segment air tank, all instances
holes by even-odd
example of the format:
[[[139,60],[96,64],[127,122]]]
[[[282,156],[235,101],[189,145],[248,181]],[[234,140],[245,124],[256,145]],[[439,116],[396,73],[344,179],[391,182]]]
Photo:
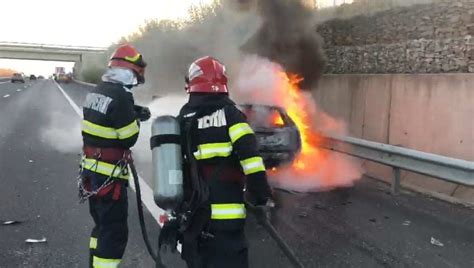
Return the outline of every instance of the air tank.
[[[182,158],[180,140],[180,129],[178,120],[173,116],[159,116],[153,120],[152,127],[152,136],[150,140],[152,155],[153,177],[153,184],[154,200],[158,207],[168,211],[176,209],[180,205],[183,200],[183,183]]]

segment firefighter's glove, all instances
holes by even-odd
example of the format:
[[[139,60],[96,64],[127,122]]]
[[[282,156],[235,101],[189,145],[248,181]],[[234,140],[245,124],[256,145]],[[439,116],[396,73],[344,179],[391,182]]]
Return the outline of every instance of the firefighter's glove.
[[[270,221],[271,215],[271,213],[275,206],[275,202],[271,199],[267,199],[266,203],[263,205],[259,205],[255,206],[255,212],[257,220],[260,224]]]
[[[138,106],[140,105],[135,105],[134,108],[136,114],[139,121],[146,121],[151,118],[151,113],[148,107]]]
[[[159,238],[159,249],[160,251],[162,247],[166,249],[170,249],[172,253],[176,253],[177,249],[176,248],[180,233],[179,230],[179,225],[178,220],[174,219],[173,219],[166,222],[161,229],[160,235]]]

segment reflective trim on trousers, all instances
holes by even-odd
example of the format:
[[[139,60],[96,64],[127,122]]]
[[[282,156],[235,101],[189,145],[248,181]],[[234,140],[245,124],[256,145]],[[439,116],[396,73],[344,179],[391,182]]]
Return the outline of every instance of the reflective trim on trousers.
[[[121,259],[110,259],[102,258],[95,256],[93,256],[93,267],[96,268],[117,268],[121,261]]]
[[[97,247],[97,238],[93,237],[90,238],[89,248],[92,249],[96,249]]]

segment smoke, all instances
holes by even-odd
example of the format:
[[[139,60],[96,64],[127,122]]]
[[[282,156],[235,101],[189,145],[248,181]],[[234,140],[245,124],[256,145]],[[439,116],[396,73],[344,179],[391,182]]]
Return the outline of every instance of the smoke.
[[[140,129],[140,133],[139,138],[136,144],[133,148],[134,156],[137,161],[141,163],[151,163],[151,158],[150,143],[149,143],[151,136],[151,126],[153,119],[158,116],[167,115],[177,116],[181,107],[186,103],[187,99],[186,95],[175,95],[171,94],[166,96],[158,98],[151,102],[147,106],[150,110],[152,115],[150,120],[141,123]]]
[[[148,106],[152,114],[153,118],[158,116],[165,115],[170,115],[177,116],[182,106],[186,103],[187,99],[187,95],[171,94],[164,97],[158,98],[151,102]]]
[[[189,11],[190,20],[186,22],[164,21],[149,21],[141,30],[141,34],[122,40],[133,43],[144,56],[144,60],[148,63],[146,74],[146,83],[143,87],[160,95],[170,93],[183,92],[184,82],[184,77],[187,73],[189,65],[196,59],[207,55],[215,57],[222,61],[231,70],[236,67],[232,65],[238,62],[240,55],[239,47],[255,32],[259,24],[258,16],[251,12],[243,12],[236,10],[231,1],[217,2],[208,6],[204,5],[192,7]]]
[[[77,120],[71,120],[71,117],[66,114],[59,111],[55,111],[50,114],[49,125],[41,129],[40,136],[41,141],[47,143],[50,147],[59,152],[64,153],[79,153],[82,145],[81,128],[79,117]]]
[[[146,90],[154,92],[161,95],[172,92],[179,92],[183,90],[184,77],[191,62],[200,57],[208,55],[216,57],[226,65],[232,83],[234,75],[240,68],[239,64],[243,54],[256,54],[281,64],[287,71],[298,74],[304,77],[301,87],[308,89],[315,85],[324,69],[325,63],[325,58],[321,48],[322,41],[316,31],[314,12],[304,6],[297,0],[221,0],[209,5],[194,6],[188,10],[190,20],[185,22],[166,21],[148,21],[137,33],[124,39],[120,42],[129,42],[135,45],[143,55],[148,64],[146,76]]]
[[[300,75],[304,78],[300,84],[300,88],[309,89],[315,86],[324,71],[326,59],[322,50],[323,41],[316,31],[314,13],[312,10],[303,5],[302,1],[288,0],[260,0],[254,3],[262,20],[260,27],[256,33],[242,46],[242,50],[247,53],[254,54],[267,58],[281,65],[287,72]],[[251,1],[239,1],[244,6],[249,6]]]
[[[275,187],[306,192],[325,190],[342,186],[351,186],[353,182],[361,177],[363,171],[360,162],[354,158],[334,152],[324,150],[317,147],[325,140],[317,133],[325,133],[335,135],[346,135],[346,126],[343,121],[335,119],[318,108],[311,94],[297,89],[287,76],[284,69],[279,65],[266,59],[256,56],[247,56],[242,61],[242,68],[238,74],[235,86],[235,96],[239,101],[284,107],[295,122],[300,130],[303,143],[303,150],[292,165],[269,172],[269,180]],[[291,91],[291,87],[297,91]]]

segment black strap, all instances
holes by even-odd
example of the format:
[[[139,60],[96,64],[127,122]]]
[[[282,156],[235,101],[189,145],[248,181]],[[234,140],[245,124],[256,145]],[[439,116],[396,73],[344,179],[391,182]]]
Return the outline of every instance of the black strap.
[[[150,138],[150,145],[151,149],[153,149],[163,144],[181,144],[181,136],[177,134],[165,134],[161,135],[156,135]]]

